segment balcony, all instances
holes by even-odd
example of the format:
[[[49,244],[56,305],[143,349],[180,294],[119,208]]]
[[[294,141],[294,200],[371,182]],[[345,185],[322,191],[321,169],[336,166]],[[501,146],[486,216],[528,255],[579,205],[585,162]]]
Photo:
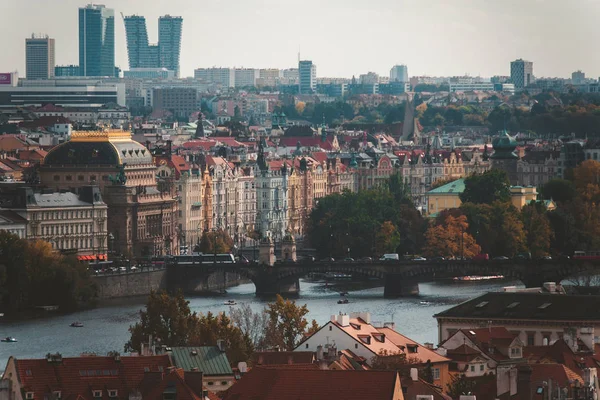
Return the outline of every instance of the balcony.
[[[198,208],[202,206],[202,202],[192,202],[191,207],[194,208]]]

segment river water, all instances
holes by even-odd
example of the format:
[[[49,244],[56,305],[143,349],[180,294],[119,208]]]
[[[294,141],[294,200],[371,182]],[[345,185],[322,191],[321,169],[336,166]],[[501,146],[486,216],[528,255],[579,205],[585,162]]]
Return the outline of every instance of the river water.
[[[325,324],[332,314],[340,312],[371,312],[373,322],[395,322],[397,331],[421,343],[428,342],[437,343],[437,322],[432,316],[454,305],[489,291],[497,291],[508,285],[523,286],[520,282],[503,280],[499,281],[458,282],[443,281],[420,284],[420,295],[412,298],[383,299],[383,287],[348,291],[349,304],[338,305],[339,293],[319,283],[302,280],[300,297],[296,301],[300,304],[306,304],[309,310],[308,319],[315,319],[321,325]],[[12,336],[18,339],[18,343],[0,343],[0,372],[11,355],[20,358],[43,358],[48,353],[60,352],[64,356],[76,356],[84,352],[91,352],[101,355],[113,350],[123,353],[123,347],[129,336],[128,327],[138,320],[138,313],[145,303],[145,298],[124,300],[117,304],[71,314],[18,322],[0,322],[0,337]],[[255,297],[253,283],[230,288],[225,296],[189,298],[191,309],[199,313],[228,311],[231,307],[224,305],[224,300],[233,299],[240,305],[246,303],[255,311],[262,309],[268,301]],[[73,328],[68,325],[76,320],[84,324],[84,328]]]

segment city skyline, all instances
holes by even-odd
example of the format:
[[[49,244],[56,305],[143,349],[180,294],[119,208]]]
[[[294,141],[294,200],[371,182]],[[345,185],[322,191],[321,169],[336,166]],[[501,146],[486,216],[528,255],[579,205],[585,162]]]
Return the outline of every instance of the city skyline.
[[[195,68],[212,66],[266,68],[289,68],[297,65],[299,49],[302,59],[311,60],[318,66],[318,76],[349,77],[370,71],[386,76],[394,64],[406,64],[412,75],[447,76],[469,74],[473,76],[510,75],[510,61],[521,58],[534,62],[536,77],[569,77],[573,71],[582,70],[591,78],[600,76],[600,56],[575,44],[593,36],[595,17],[600,11],[600,5],[590,0],[581,1],[576,8],[557,0],[512,0],[499,4],[473,0],[463,0],[453,5],[436,0],[425,5],[411,0],[400,2],[377,0],[366,6],[356,1],[332,0],[325,5],[309,0],[301,10],[287,2],[265,1],[248,1],[232,9],[220,0],[197,7],[183,0],[176,0],[151,7],[141,0],[105,1],[106,7],[114,9],[116,15],[144,15],[147,22],[150,42],[157,42],[158,17],[167,14],[180,16],[191,22],[183,27],[181,54],[181,76],[192,76]],[[77,19],[78,8],[87,5],[85,1],[65,0],[51,6],[39,0],[7,0],[2,15],[8,22],[0,25],[0,31],[6,38],[4,57],[0,58],[0,71],[19,71],[20,76],[25,76],[25,57],[24,38],[35,32],[43,32],[56,39],[56,65],[78,64]],[[124,24],[119,20],[115,25],[116,65],[125,70],[128,66]],[[315,19],[313,10],[319,4],[319,17]],[[350,29],[350,21],[356,21],[357,27]]]

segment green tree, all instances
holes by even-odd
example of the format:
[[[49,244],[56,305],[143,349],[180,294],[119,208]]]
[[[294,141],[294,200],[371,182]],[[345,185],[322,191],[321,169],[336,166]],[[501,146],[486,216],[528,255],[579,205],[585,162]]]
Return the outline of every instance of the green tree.
[[[395,225],[390,221],[385,221],[380,227],[376,234],[376,254],[380,255],[390,253],[395,253],[400,242],[400,235]]]
[[[573,182],[563,179],[552,179],[542,186],[540,193],[542,197],[547,200],[553,200],[560,203],[570,201],[575,197],[577,193]]]
[[[309,311],[306,305],[301,306],[297,306],[295,302],[291,300],[285,300],[279,295],[277,295],[275,302],[267,305],[266,312],[269,318],[269,322],[267,339],[271,347],[278,347],[283,350],[288,351],[292,351],[298,345],[305,335],[315,332],[318,328],[317,322],[313,320],[310,327],[305,316]]]
[[[147,302],[145,310],[139,310],[140,321],[129,327],[129,331],[131,334],[130,340],[124,345],[124,352],[141,351],[141,344],[148,340],[150,335],[162,344],[168,346],[183,346],[187,345],[190,336],[198,325],[198,316],[190,311],[189,301],[186,301],[181,292],[174,296],[171,296],[167,293],[163,291],[156,292],[152,291]]]
[[[506,172],[498,169],[493,169],[481,174],[475,174],[468,177],[464,180],[465,187],[464,191],[460,195],[461,203],[483,203],[490,204],[495,201],[506,202],[510,201],[511,196],[510,191],[510,183]]]
[[[396,202],[411,202],[410,198],[411,192],[409,186],[405,184],[401,174],[396,172],[395,174],[391,175],[388,181],[388,188],[394,197]]]

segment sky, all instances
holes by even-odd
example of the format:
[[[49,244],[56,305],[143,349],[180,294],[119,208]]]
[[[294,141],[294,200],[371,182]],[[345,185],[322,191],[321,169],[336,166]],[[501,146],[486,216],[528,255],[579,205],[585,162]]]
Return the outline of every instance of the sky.
[[[181,56],[181,76],[192,76],[196,67],[297,68],[298,53],[316,64],[318,77],[350,77],[371,71],[387,76],[393,64],[407,64],[409,75],[450,76],[467,74],[473,76],[509,75],[510,61],[519,58],[534,61],[534,75],[538,77],[569,77],[574,70],[583,70],[587,77],[599,78],[600,74],[600,52],[596,51],[597,22],[600,16],[600,0],[294,0],[107,0],[102,3],[115,10],[116,64],[124,70],[128,69],[124,25],[120,14],[145,16],[151,43],[157,41],[158,16],[167,14],[184,17]],[[56,40],[56,65],[78,64],[78,8],[86,5],[86,1],[66,0],[0,0],[0,35],[3,39],[3,49],[0,53],[0,72],[19,71],[20,76],[25,76],[25,38],[34,33],[47,34]]]

